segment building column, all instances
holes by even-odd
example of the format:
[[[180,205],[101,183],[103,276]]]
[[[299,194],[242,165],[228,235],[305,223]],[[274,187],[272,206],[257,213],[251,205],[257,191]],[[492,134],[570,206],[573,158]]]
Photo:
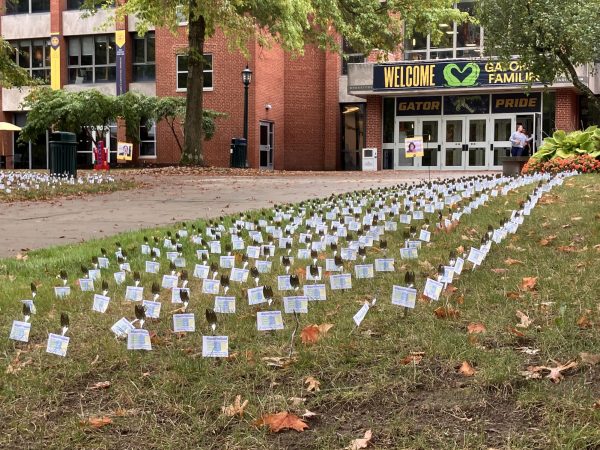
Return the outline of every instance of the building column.
[[[341,70],[341,60],[338,54],[330,52],[325,52],[325,79],[324,121],[323,166],[323,170],[335,170],[340,168],[340,124],[341,120],[340,116],[339,93],[338,87]]]
[[[372,147],[377,148],[377,163],[378,171],[382,169],[382,96],[367,96],[366,111],[366,124],[365,128],[366,138],[366,147]]]
[[[66,10],[66,0],[50,0],[50,26],[51,34],[50,38],[51,44],[51,85],[52,89],[62,89],[64,85],[68,82],[67,62],[68,54],[68,50],[64,36],[62,34],[63,30],[62,15],[63,11]]]
[[[568,88],[566,89],[559,89],[556,91],[555,110],[555,123],[557,129],[567,131],[567,132],[577,130],[579,127],[579,97],[577,92],[573,89]]]

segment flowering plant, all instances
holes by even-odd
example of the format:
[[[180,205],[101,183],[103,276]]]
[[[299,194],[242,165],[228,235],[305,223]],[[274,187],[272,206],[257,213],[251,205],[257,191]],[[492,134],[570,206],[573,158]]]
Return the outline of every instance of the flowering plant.
[[[556,173],[575,170],[581,173],[600,173],[600,161],[588,154],[584,154],[568,158],[556,158],[546,161],[542,161],[538,159],[532,158],[526,163],[522,170],[522,174],[531,174],[536,172],[557,174]]]

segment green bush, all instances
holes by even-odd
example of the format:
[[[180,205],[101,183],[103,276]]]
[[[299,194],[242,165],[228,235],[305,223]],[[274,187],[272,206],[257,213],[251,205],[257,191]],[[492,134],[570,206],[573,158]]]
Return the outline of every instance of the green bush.
[[[600,156],[600,129],[596,126],[592,126],[582,131],[580,130],[567,133],[561,130],[556,131],[552,137],[546,138],[538,150],[531,159],[539,161],[547,161],[555,158],[568,159],[586,154],[595,158]]]

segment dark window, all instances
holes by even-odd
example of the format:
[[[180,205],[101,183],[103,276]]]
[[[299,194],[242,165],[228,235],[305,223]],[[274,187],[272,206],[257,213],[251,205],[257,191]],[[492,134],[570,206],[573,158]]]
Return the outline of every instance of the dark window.
[[[6,5],[6,14],[24,14],[33,13],[50,12],[50,0],[7,0]]]
[[[144,36],[134,35],[133,44],[133,77],[134,81],[151,81],[155,80],[155,32],[147,32]]]
[[[188,55],[177,55],[177,91],[187,90],[188,61]],[[204,54],[205,61],[204,64],[204,81],[203,85],[204,89],[213,89],[213,61],[212,54]]]
[[[110,82],[116,80],[116,49],[115,38],[113,34],[109,35],[87,36],[81,37],[73,37],[68,39],[68,58],[69,82],[77,84],[84,83],[93,83]]]
[[[365,58],[364,54],[356,51],[352,47],[348,41],[344,37],[342,45],[342,75],[347,75],[348,71],[348,64],[353,63],[365,63]]]
[[[156,157],[156,127],[154,123],[151,123],[149,127],[145,125],[140,125],[139,131],[140,139],[140,157]]]
[[[13,60],[21,67],[27,70],[30,74],[32,78],[40,79],[49,84],[50,76],[50,41],[46,39],[36,39],[32,40],[12,41],[11,44],[15,50],[12,56]]]
[[[365,126],[365,103],[353,103],[351,104],[341,104],[342,133],[341,134],[341,161],[343,170],[361,170],[361,152],[366,143]]]

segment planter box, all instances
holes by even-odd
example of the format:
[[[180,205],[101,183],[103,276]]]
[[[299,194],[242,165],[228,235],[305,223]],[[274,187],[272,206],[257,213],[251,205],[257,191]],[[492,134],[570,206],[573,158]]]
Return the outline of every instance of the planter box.
[[[500,162],[502,163],[503,171],[503,175],[511,176],[520,174],[523,167],[526,164],[530,157],[528,156],[518,156],[514,157],[510,156],[508,157],[501,157]]]

